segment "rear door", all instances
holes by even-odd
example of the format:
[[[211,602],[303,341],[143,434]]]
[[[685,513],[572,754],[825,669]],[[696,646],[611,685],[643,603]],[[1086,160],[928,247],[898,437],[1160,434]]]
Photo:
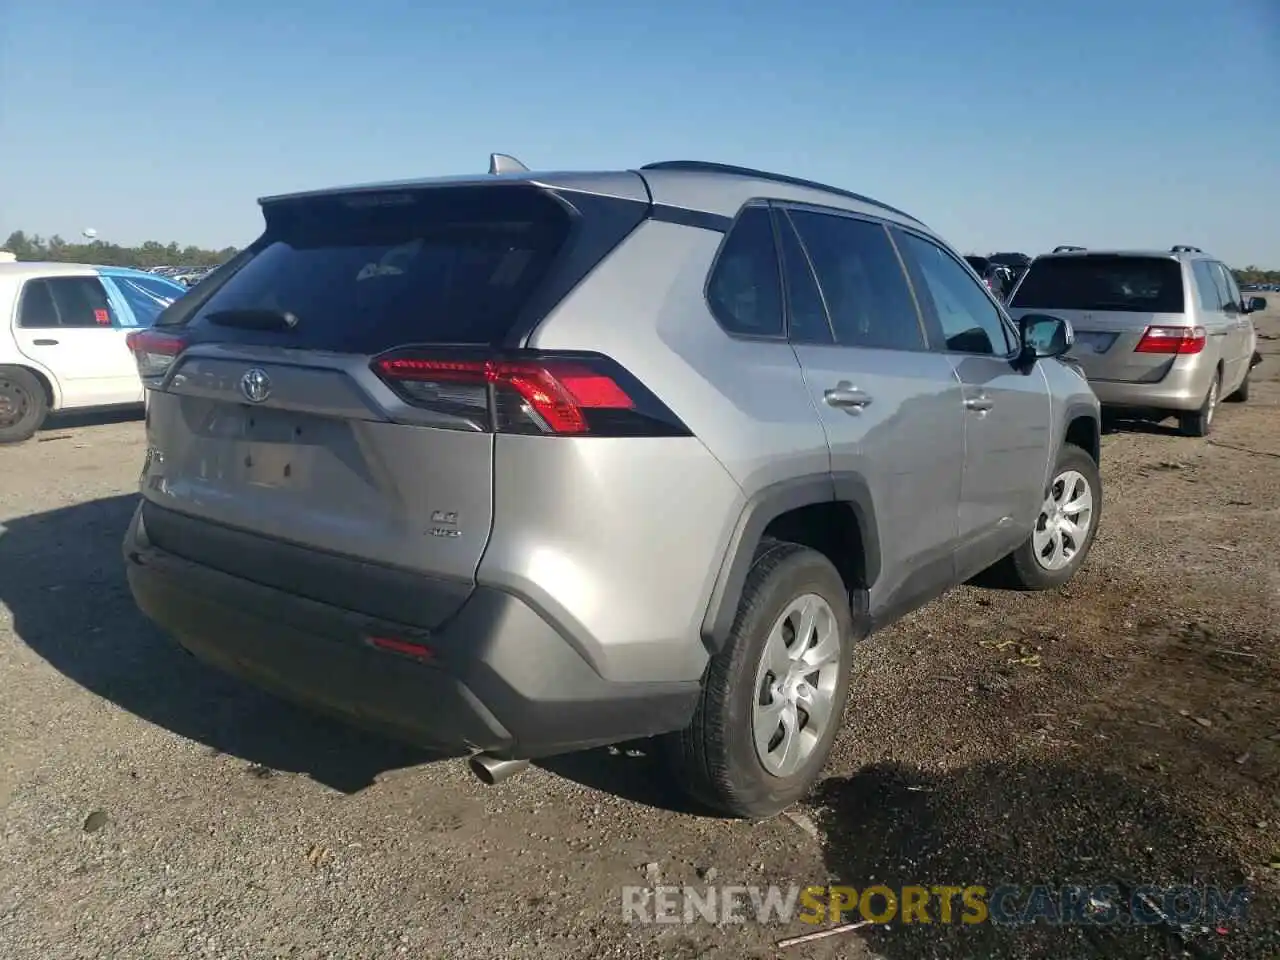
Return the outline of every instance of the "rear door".
[[[960,385],[946,358],[928,352],[921,317],[900,260],[883,222],[801,208],[777,208],[776,215],[788,299],[789,335],[828,438],[837,490],[852,477],[864,478],[872,493],[880,552],[880,576],[872,586],[872,614],[880,619],[916,605],[952,585],[964,454],[964,422]]]
[[[178,335],[184,349],[149,398],[149,437],[158,457],[144,480],[143,496],[154,505],[309,549],[457,581],[471,581],[488,540],[492,515],[494,435],[486,430],[490,395],[484,384],[454,382],[445,363],[437,376],[405,382],[399,394],[370,368],[375,356],[404,345],[438,346],[456,356],[483,356],[513,328],[573,226],[565,206],[533,185],[469,186],[294,198],[266,207],[267,230],[243,264],[184,309],[180,304],[141,340]],[[216,562],[229,572],[261,580],[252,557],[220,556]],[[402,393],[414,393],[423,403],[406,402]]]
[[[958,577],[968,578],[1011,552],[1029,535],[1041,507],[1054,438],[1051,431],[1052,413],[1047,382],[1039,366],[1026,373],[1013,365],[1019,351],[1014,332],[997,303],[955,256],[926,236],[895,227],[895,233],[919,295],[938,359],[948,361],[962,384],[965,458],[959,517],[960,546],[956,559]]]
[[[20,292],[14,332],[20,351],[52,372],[60,384],[64,409],[141,402],[142,396],[135,363],[118,328],[118,313],[100,279],[94,274],[53,276],[26,280]]]
[[[1072,353],[1092,381],[1157,382],[1169,371],[1170,354],[1134,352],[1149,326],[1190,326],[1181,262],[1172,257],[1113,254],[1068,254],[1036,258],[1010,300],[1010,313],[1015,318],[1028,313],[1046,313],[1068,320],[1077,334]]]

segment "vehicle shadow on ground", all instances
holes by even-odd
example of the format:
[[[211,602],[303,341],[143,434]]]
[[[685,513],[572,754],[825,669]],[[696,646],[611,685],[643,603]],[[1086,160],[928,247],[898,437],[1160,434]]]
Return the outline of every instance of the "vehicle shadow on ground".
[[[133,495],[112,497],[0,523],[0,599],[11,611],[16,635],[57,670],[93,693],[154,724],[255,766],[303,773],[341,792],[353,793],[371,784],[378,774],[440,758],[299,709],[206,666],[184,652],[137,611],[126,582],[121,551],[123,537],[138,499]]]
[[[826,838],[824,857],[831,875],[861,891],[874,883],[896,889],[911,885],[983,885],[990,892],[1002,885],[1015,885],[1020,891],[1002,900],[1006,916],[1026,916],[1033,886],[1114,886],[1125,904],[1142,885],[1215,885],[1225,891],[1247,883],[1241,866],[1216,853],[1206,831],[1188,814],[1139,781],[1108,771],[1063,763],[990,762],[933,776],[891,764],[874,765],[850,777],[827,780],[817,792],[820,826]],[[951,957],[1016,958],[1034,957],[1073,958],[1181,956],[1275,957],[1280,954],[1276,905],[1271,899],[1259,901],[1256,890],[1246,908],[1247,922],[1119,927],[1101,925],[1051,926],[1042,920],[1032,925],[963,924],[961,899],[956,898],[952,924],[941,923],[936,898],[929,903],[931,922],[868,927],[858,931],[872,951],[886,960]]]
[[[47,419],[36,436],[37,440],[46,440],[61,431],[83,427],[140,421],[144,418],[144,408],[140,404],[135,406],[91,411],[74,411],[51,414]]]
[[[156,725],[259,768],[303,773],[333,789],[352,794],[372,784],[379,773],[446,759],[442,755],[417,749],[292,705],[198,661],[184,651],[138,611],[129,592],[122,560],[122,540],[139,498],[131,495],[107,498],[0,523],[0,601],[12,612],[15,634],[53,667],[91,692]],[[538,761],[544,769],[582,784],[644,804],[674,810],[691,809],[667,777],[657,775],[651,744],[641,743]]]
[[[1158,420],[1133,416],[1109,416],[1104,420],[1103,434],[1131,433],[1158,436],[1178,437],[1182,436],[1176,420],[1172,419]]]

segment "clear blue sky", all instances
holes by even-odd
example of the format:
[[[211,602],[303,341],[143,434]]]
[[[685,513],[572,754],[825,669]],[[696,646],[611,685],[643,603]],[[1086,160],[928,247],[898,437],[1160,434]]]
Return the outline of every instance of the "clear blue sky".
[[[1280,265],[1280,0],[873,0],[574,2],[454,2],[450,0],[238,0],[105,3],[80,0],[0,0],[0,239],[13,229],[72,237],[91,225],[104,238],[131,244],[149,238],[207,245],[244,244],[259,230],[257,196],[295,188],[485,170],[489,151],[511,152],[536,169],[618,168],[661,159],[708,159],[781,170],[862,191],[913,212],[966,251],[1043,250],[1061,242],[1105,246],[1200,245],[1236,264]]]

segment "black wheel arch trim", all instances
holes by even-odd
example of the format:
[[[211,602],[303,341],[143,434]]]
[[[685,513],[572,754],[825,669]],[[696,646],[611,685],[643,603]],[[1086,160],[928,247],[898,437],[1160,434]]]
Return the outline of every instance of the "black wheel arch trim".
[[[1099,407],[1084,400],[1077,399],[1067,403],[1061,422],[1062,426],[1055,458],[1061,454],[1061,450],[1068,442],[1067,435],[1073,422],[1082,418],[1087,418],[1093,422],[1093,449],[1088,451],[1093,456],[1096,463],[1100,463],[1101,439],[1101,419]]]
[[[850,472],[836,472],[796,477],[767,486],[749,498],[736,523],[714,584],[701,629],[703,643],[713,655],[723,648],[732,629],[741,595],[763,533],[773,520],[789,511],[822,503],[846,503],[853,511],[859,526],[864,552],[865,588],[869,588],[879,575],[880,549],[871,490],[861,475]]]

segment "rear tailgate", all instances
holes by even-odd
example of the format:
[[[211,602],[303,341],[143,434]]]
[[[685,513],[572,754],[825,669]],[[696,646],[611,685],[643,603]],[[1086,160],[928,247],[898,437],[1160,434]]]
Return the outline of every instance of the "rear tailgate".
[[[1157,382],[1167,373],[1174,358],[1168,353],[1136,352],[1149,326],[1181,327],[1188,324],[1181,264],[1174,258],[1111,254],[1071,254],[1037,258],[1011,297],[1009,307],[1014,319],[1029,313],[1047,313],[1070,321],[1077,339],[1071,352],[1091,380]]]
[[[250,257],[203,300],[192,315],[134,338],[141,371],[151,390],[147,426],[150,450],[142,484],[147,534],[158,547],[229,573],[369,613],[430,627],[450,616],[466,597],[486,545],[492,521],[494,438],[485,425],[486,397],[464,386],[442,389],[430,409],[405,403],[370,369],[373,357],[409,343],[485,348],[509,335],[573,234],[574,212],[549,192],[530,184],[487,185],[296,197],[266,207],[267,230]]]

